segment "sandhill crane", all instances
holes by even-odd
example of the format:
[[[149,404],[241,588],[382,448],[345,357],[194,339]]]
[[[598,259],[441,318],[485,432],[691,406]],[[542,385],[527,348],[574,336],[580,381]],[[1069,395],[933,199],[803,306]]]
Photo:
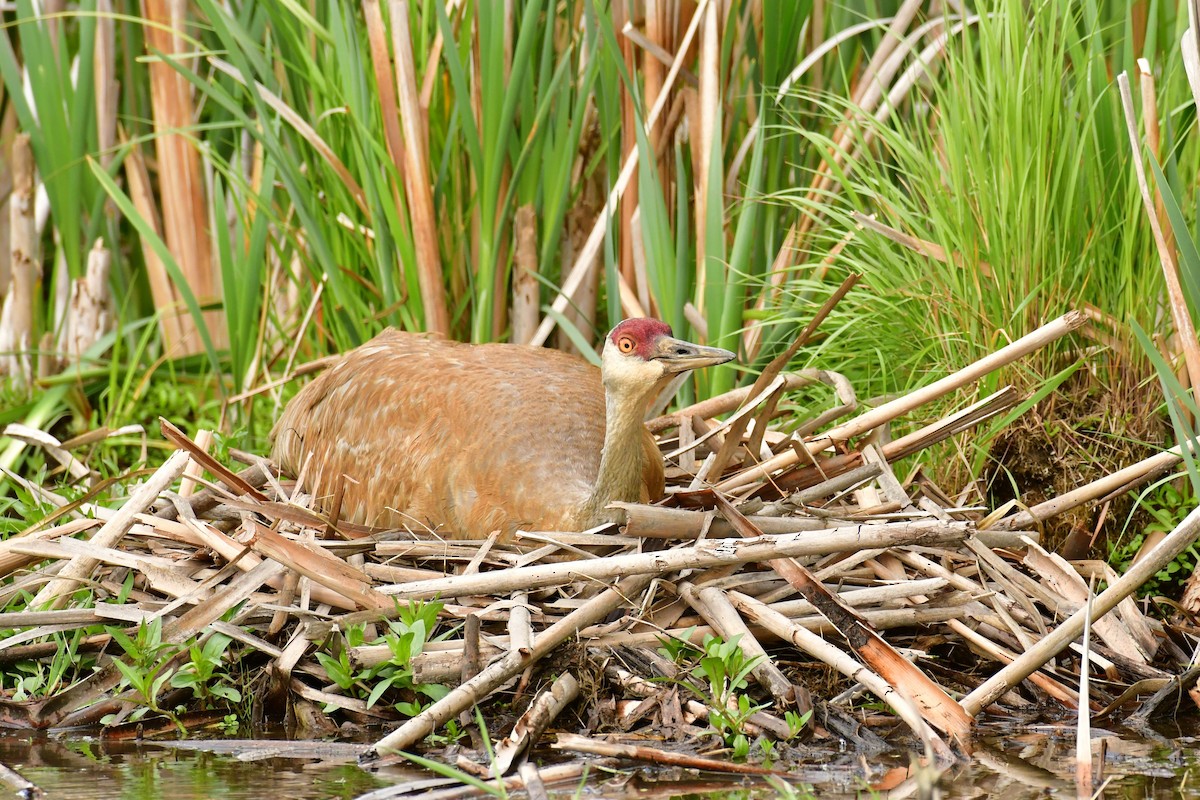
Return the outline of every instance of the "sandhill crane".
[[[655,441],[642,423],[649,404],[677,373],[730,361],[734,353],[675,339],[668,324],[652,319],[629,319],[616,326],[605,339],[600,370],[575,356],[542,348],[508,344],[471,345],[389,330],[354,350],[302,389],[286,408],[272,433],[274,460],[295,475],[304,469],[306,486],[325,506],[342,480],[341,519],[381,527],[430,527],[443,535],[478,538],[500,529],[506,537],[516,529],[581,531],[612,519],[608,504],[614,501],[651,501],[661,496],[664,486],[663,466]]]

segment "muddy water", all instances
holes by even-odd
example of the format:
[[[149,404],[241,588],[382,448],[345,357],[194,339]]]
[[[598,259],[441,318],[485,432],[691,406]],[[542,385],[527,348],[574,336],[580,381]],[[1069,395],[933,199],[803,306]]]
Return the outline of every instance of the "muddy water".
[[[0,734],[0,760],[40,787],[47,797],[68,800],[130,800],[219,798],[225,800],[352,798],[406,782],[416,798],[432,787],[429,774],[394,769],[378,775],[359,770],[354,761],[360,745],[334,743],[269,741],[102,742],[96,739]],[[1067,727],[1042,726],[1021,729],[987,730],[973,760],[941,776],[942,797],[1017,800],[1051,797],[1073,798],[1074,731]],[[1141,736],[1101,729],[1094,731],[1093,753],[1104,752],[1104,777],[1108,779],[1104,798],[1200,798],[1200,741],[1193,730],[1176,728]],[[812,795],[799,790],[797,798],[917,797],[921,779],[910,774],[906,756],[868,762],[851,754],[832,752],[788,769],[795,785],[811,787]],[[618,772],[594,771],[579,796],[614,798],[770,798],[778,796],[776,788],[754,781],[738,781],[632,766]],[[568,784],[551,793],[556,798],[574,797],[580,787]],[[0,783],[0,797],[15,796]]]

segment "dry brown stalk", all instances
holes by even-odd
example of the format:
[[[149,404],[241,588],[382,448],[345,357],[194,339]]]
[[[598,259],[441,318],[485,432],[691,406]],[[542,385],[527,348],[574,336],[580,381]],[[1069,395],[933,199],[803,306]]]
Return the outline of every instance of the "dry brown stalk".
[[[834,444],[862,434],[966,385],[991,372],[1015,361],[1054,341],[1083,324],[1087,317],[1081,313],[1072,311],[970,365],[929,385],[873,409],[807,442],[804,446],[810,454],[815,454]],[[744,471],[718,484],[716,488],[724,492],[730,492],[744,487],[779,470],[790,467],[800,462],[800,456],[794,451],[789,450],[753,468]]]
[[[109,287],[111,254],[98,238],[89,252],[84,276],[71,282],[70,294],[61,329],[58,347],[59,355],[56,369],[60,369],[71,363],[78,363],[90,348],[107,332],[111,325],[111,291]]]
[[[1086,611],[1085,607],[1074,614],[1017,659],[969,694],[962,702],[963,708],[973,717],[1060,652],[1082,633]],[[1200,533],[1200,507],[1189,514],[1148,557],[1133,566],[1095,599],[1092,605],[1092,620],[1100,619],[1159,570],[1185,550]]]
[[[598,740],[574,734],[559,733],[557,740],[552,746],[554,749],[588,753],[604,756],[613,756],[632,759],[665,765],[717,772],[756,775],[773,775],[784,776],[786,773],[754,766],[672,752],[652,747],[630,745]]]
[[[961,541],[970,531],[970,524],[919,521],[856,526],[831,529],[819,537],[802,534],[762,535],[752,539],[714,539],[693,546],[651,553],[608,556],[584,562],[570,562],[515,568],[482,574],[461,576],[380,587],[382,594],[405,599],[491,594],[565,584],[583,579],[604,580],[625,575],[648,574],[662,575],[681,568],[703,568],[727,564],[762,562],[780,558],[855,551],[870,547],[915,544],[935,545]]]
[[[249,544],[258,553],[353,601],[361,609],[392,609],[394,605],[391,600],[371,588],[373,583],[368,576],[319,547],[291,541],[258,523],[253,523],[254,533]]]
[[[514,242],[512,331],[511,340],[516,343],[526,343],[531,340],[538,324],[540,285],[538,278],[538,264],[536,222],[536,213],[533,204],[519,206],[514,215]]]
[[[41,255],[34,211],[35,193],[35,163],[28,132],[16,135],[12,145],[12,161],[13,189],[9,200],[10,222],[10,285],[0,286],[0,298],[3,302],[3,310],[0,314],[0,361],[0,376],[9,375],[20,385],[28,385],[32,380],[34,372],[33,351],[33,326],[34,304],[41,278]]]
[[[650,583],[650,576],[636,575],[622,580],[596,596],[538,636],[530,653],[512,651],[491,664],[470,681],[460,686],[391,733],[374,744],[366,757],[371,758],[389,750],[403,750],[410,747],[463,710],[476,704],[489,693],[532,663],[537,661],[580,630],[604,618],[610,611],[641,592]]]
[[[441,260],[436,236],[437,224],[433,203],[432,184],[427,173],[428,155],[427,134],[422,122],[426,117],[420,105],[409,24],[408,0],[389,0],[389,14],[392,24],[392,42],[395,62],[396,86],[404,132],[405,170],[403,176],[409,205],[426,330],[449,335],[450,325],[442,276]]]
[[[939,758],[951,759],[950,750],[946,744],[921,716],[911,699],[850,656],[778,611],[744,594],[732,592],[729,599],[737,609],[784,640],[790,642],[802,651],[827,664],[852,680],[862,684],[891,706],[896,713]]]
[[[403,183],[405,178],[403,137],[400,126],[400,111],[397,101],[389,51],[387,33],[382,14],[380,0],[363,0],[362,5],[376,87],[380,102],[385,142],[399,181]],[[393,191],[397,190],[393,184]]]
[[[95,46],[93,56],[93,70],[97,127],[97,143],[100,164],[107,169],[115,154],[117,135],[119,84],[116,79],[115,26],[112,0],[97,0],[95,8]]]
[[[191,291],[202,306],[222,299],[222,290],[219,273],[212,257],[208,208],[204,192],[204,177],[199,154],[187,133],[195,123],[192,88],[185,76],[164,60],[189,50],[181,37],[187,23],[186,4],[169,0],[142,0],[143,14],[148,22],[144,29],[147,52],[154,57],[149,66],[151,102],[155,133],[154,140],[158,163],[159,194],[166,243]],[[203,346],[196,320],[183,312],[179,312],[180,341],[166,340],[175,353],[201,353]],[[226,328],[222,310],[203,311],[203,320],[216,347],[223,347]],[[164,338],[173,332],[173,327],[163,326]],[[181,296],[176,288],[172,290],[175,300]]]

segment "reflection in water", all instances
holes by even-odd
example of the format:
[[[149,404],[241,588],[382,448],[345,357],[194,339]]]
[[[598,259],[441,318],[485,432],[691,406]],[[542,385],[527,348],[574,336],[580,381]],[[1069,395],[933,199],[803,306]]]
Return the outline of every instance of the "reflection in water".
[[[68,800],[145,800],[163,798],[228,800],[350,798],[408,781],[408,795],[383,791],[379,795],[419,797],[439,782],[426,773],[400,769],[376,776],[357,768],[355,758],[363,745],[315,742],[263,741],[102,742],[93,738],[66,739],[26,734],[0,735],[0,760],[43,789],[47,797]],[[1010,800],[1073,796],[1073,727],[1020,725],[984,725],[973,760],[950,769],[940,780],[942,799],[998,797]],[[1146,736],[1095,728],[1093,755],[1104,754],[1103,776],[1112,779],[1102,796],[1108,798],[1200,798],[1200,782],[1192,778],[1200,764],[1195,731],[1179,729]],[[908,756],[898,753],[877,759],[860,759],[849,753],[831,754],[791,769],[796,785],[812,787],[812,795],[799,788],[794,798],[916,798],[921,796],[921,776],[910,773]],[[778,797],[779,790],[759,781],[730,779],[631,765],[624,769],[591,771],[583,796],[614,798],[698,798],[738,800]],[[575,797],[578,784],[553,787],[551,797]]]
[[[164,748],[155,744],[130,742],[108,743],[93,739],[72,740],[10,734],[0,736],[0,760],[40,787],[48,798],[71,800],[153,800],[161,797],[182,800],[259,800],[263,798],[323,798],[351,798],[383,784],[351,763],[277,758],[247,761],[228,755],[190,749]]]

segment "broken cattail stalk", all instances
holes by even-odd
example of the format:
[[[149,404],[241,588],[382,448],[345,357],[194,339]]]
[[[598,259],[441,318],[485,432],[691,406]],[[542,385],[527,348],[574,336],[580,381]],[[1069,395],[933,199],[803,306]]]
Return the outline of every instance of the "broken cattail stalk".
[[[990,678],[963,699],[962,706],[973,717],[1064,649],[1082,633],[1087,612],[1086,606],[1078,611],[1025,652],[1015,661]],[[1193,543],[1200,534],[1200,507],[1190,513],[1146,558],[1131,567],[1124,575],[1096,597],[1092,605],[1092,620],[1101,618]]]
[[[1087,503],[1104,497],[1118,490],[1128,490],[1172,468],[1182,460],[1179,448],[1175,447],[1154,455],[1108,475],[1001,520],[988,530],[1007,530],[1033,527],[1041,522]]]
[[[588,753],[605,756],[617,756],[666,765],[717,772],[756,775],[767,775],[786,776],[786,773],[755,766],[701,757],[654,748],[601,741],[574,734],[559,733],[556,742],[552,745],[554,749]]]
[[[895,710],[897,714],[930,749],[941,758],[950,759],[950,750],[946,744],[920,715],[911,700],[848,654],[828,643],[820,636],[809,631],[778,611],[744,594],[731,592],[729,598],[734,606],[758,624],[770,630],[782,639],[790,642],[802,651],[839,671],[848,678],[862,684]]]
[[[1054,341],[1083,324],[1087,317],[1080,312],[1072,311],[976,362],[929,385],[873,409],[815,438],[804,445],[810,454],[816,454],[834,444],[862,434],[966,385],[991,372],[1015,361]],[[718,484],[716,488],[724,493],[742,488],[779,470],[788,468],[800,462],[800,455],[791,449],[761,464],[746,470]]]
[[[188,133],[195,118],[192,88],[185,75],[166,61],[190,49],[185,43],[187,5],[166,0],[143,0],[143,13],[148,23],[144,30],[146,51],[152,58],[149,66],[151,107],[154,125],[162,217],[165,240],[189,287],[201,306],[220,300],[222,293],[220,276],[212,257],[208,205],[204,191],[204,176],[199,152]],[[179,316],[182,340],[167,342],[176,355],[202,352],[203,346],[198,325],[205,325],[215,347],[223,347],[226,329],[222,310],[203,311],[201,321],[175,311]],[[164,336],[172,329],[164,325]]]
[[[35,164],[29,133],[21,133],[14,138],[12,146],[12,194],[9,200],[10,216],[10,284],[0,286],[0,299],[3,303],[3,312],[0,316],[0,354],[0,375],[8,374],[20,384],[27,386],[34,376],[34,306],[41,277],[41,255],[35,217]]]
[[[422,740],[427,735],[462,711],[476,704],[493,690],[531,664],[543,657],[580,630],[601,620],[617,607],[642,591],[651,581],[650,575],[637,575],[623,579],[610,587],[540,634],[529,652],[512,651],[491,664],[470,681],[460,686],[394,731],[375,743],[365,756],[364,760],[371,760],[390,750],[403,750]]]
[[[571,673],[567,672],[560,675],[549,688],[534,699],[529,708],[515,723],[510,733],[497,745],[491,767],[493,777],[499,777],[510,770],[517,756],[524,750],[534,744],[549,725],[579,694],[579,684]]]
[[[146,510],[159,494],[178,479],[189,460],[188,452],[175,451],[163,464],[130,498],[121,508],[91,539],[92,544],[99,547],[115,547],[134,522],[135,515]],[[80,556],[67,563],[56,578],[44,586],[29,606],[60,608],[79,584],[86,580],[99,563],[96,559]]]
[[[901,522],[830,529],[818,538],[803,533],[759,536],[752,539],[713,539],[693,546],[649,553],[609,556],[583,562],[571,562],[515,568],[483,574],[458,576],[380,587],[379,592],[394,597],[408,599],[500,593],[565,584],[583,579],[604,580],[626,575],[645,574],[664,574],[680,568],[704,568],[728,564],[746,563],[901,545],[937,545],[960,541],[972,531],[969,523],[926,521]]]

